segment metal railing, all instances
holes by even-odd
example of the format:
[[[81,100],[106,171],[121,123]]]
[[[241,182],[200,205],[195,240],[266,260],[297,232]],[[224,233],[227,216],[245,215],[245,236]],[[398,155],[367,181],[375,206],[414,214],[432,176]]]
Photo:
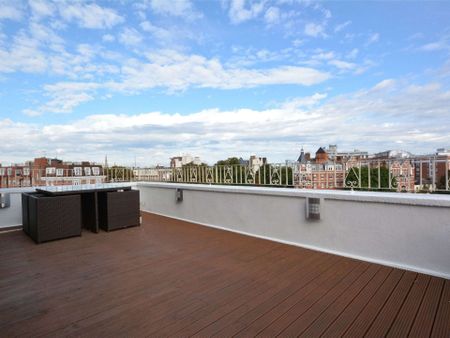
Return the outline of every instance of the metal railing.
[[[296,162],[283,164],[247,165],[217,165],[211,166],[201,165],[197,166],[189,165],[176,168],[166,168],[162,167],[146,168],[125,167],[121,166],[106,168],[99,167],[98,172],[88,172],[71,169],[62,169],[54,172],[44,169],[23,171],[19,174],[0,172],[0,188],[51,185],[79,184],[109,182],[133,182],[138,181],[233,185],[249,185],[279,187],[288,187],[314,189],[344,189],[378,191],[415,192],[450,192],[450,159],[422,158],[420,159],[377,159],[351,160],[339,162],[328,161],[320,164],[308,163],[301,164]]]
[[[231,165],[199,166],[185,166],[178,168],[134,168],[132,180],[137,181],[170,182],[200,184],[247,185],[286,187],[317,189],[345,189],[378,191],[413,192],[450,192],[450,159],[426,158],[428,159],[399,159],[377,160],[366,159],[357,161],[331,162],[320,164],[299,163],[281,164],[268,164],[260,166]]]

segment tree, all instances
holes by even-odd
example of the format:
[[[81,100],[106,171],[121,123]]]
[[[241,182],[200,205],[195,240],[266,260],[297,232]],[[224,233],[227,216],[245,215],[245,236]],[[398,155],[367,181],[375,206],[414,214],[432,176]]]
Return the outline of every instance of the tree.
[[[236,157],[231,157],[225,160],[221,160],[216,163],[216,165],[240,165],[240,160]]]
[[[369,186],[369,170],[367,166],[363,166],[360,172],[358,167],[354,167],[349,169],[345,181],[346,187],[352,187],[358,190],[367,190],[388,189],[390,188],[389,181],[389,169],[386,167],[375,168],[370,168],[370,189]],[[395,188],[397,184],[396,178],[394,177],[391,184],[391,190],[395,191]],[[359,173],[361,173],[360,181],[359,178]],[[379,182],[379,175],[380,177],[380,185]]]

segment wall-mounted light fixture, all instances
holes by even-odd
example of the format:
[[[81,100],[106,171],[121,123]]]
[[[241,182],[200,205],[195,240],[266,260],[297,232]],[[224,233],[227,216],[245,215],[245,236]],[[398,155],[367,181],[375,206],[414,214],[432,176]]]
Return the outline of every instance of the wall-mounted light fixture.
[[[183,201],[183,190],[181,188],[177,188],[176,191],[176,202],[179,203]]]
[[[320,220],[321,204],[321,199],[319,198],[315,198],[307,197],[306,200],[306,219],[311,220]]]

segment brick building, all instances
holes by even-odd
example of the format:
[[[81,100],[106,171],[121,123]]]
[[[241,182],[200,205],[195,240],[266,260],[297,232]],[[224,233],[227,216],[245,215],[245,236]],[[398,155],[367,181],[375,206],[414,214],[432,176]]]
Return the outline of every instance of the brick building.
[[[296,188],[319,189],[329,189],[344,188],[345,172],[343,164],[330,160],[328,154],[324,148],[320,147],[315,154],[315,158],[311,159],[309,152],[305,154],[303,148],[301,150],[294,173],[294,185]]]
[[[439,148],[435,154],[415,157],[415,186],[416,190],[428,190],[433,189],[446,190],[450,190],[450,149]]]
[[[99,165],[85,161],[77,163],[75,162],[64,162],[58,159],[53,159],[42,157],[28,162],[25,164],[16,164],[8,166],[0,166],[0,188],[52,185],[92,184],[104,182],[106,177],[103,173],[103,167]]]

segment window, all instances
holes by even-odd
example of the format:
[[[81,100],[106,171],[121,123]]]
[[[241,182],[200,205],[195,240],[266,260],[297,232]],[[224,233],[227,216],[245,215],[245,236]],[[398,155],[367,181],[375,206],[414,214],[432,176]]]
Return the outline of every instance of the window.
[[[91,168],[89,167],[85,167],[84,170],[86,176],[90,176],[91,174]]]
[[[75,167],[74,170],[74,175],[77,176],[81,176],[82,174],[82,168],[80,167]]]
[[[46,170],[46,175],[54,175],[56,172],[56,168],[52,167],[47,167]]]
[[[25,176],[29,176],[30,174],[30,168],[26,167],[24,168],[23,169],[23,175]]]
[[[64,169],[60,168],[59,167],[56,171],[56,176],[64,176]]]
[[[96,176],[100,175],[100,168],[98,167],[92,167],[92,173],[95,177]]]

